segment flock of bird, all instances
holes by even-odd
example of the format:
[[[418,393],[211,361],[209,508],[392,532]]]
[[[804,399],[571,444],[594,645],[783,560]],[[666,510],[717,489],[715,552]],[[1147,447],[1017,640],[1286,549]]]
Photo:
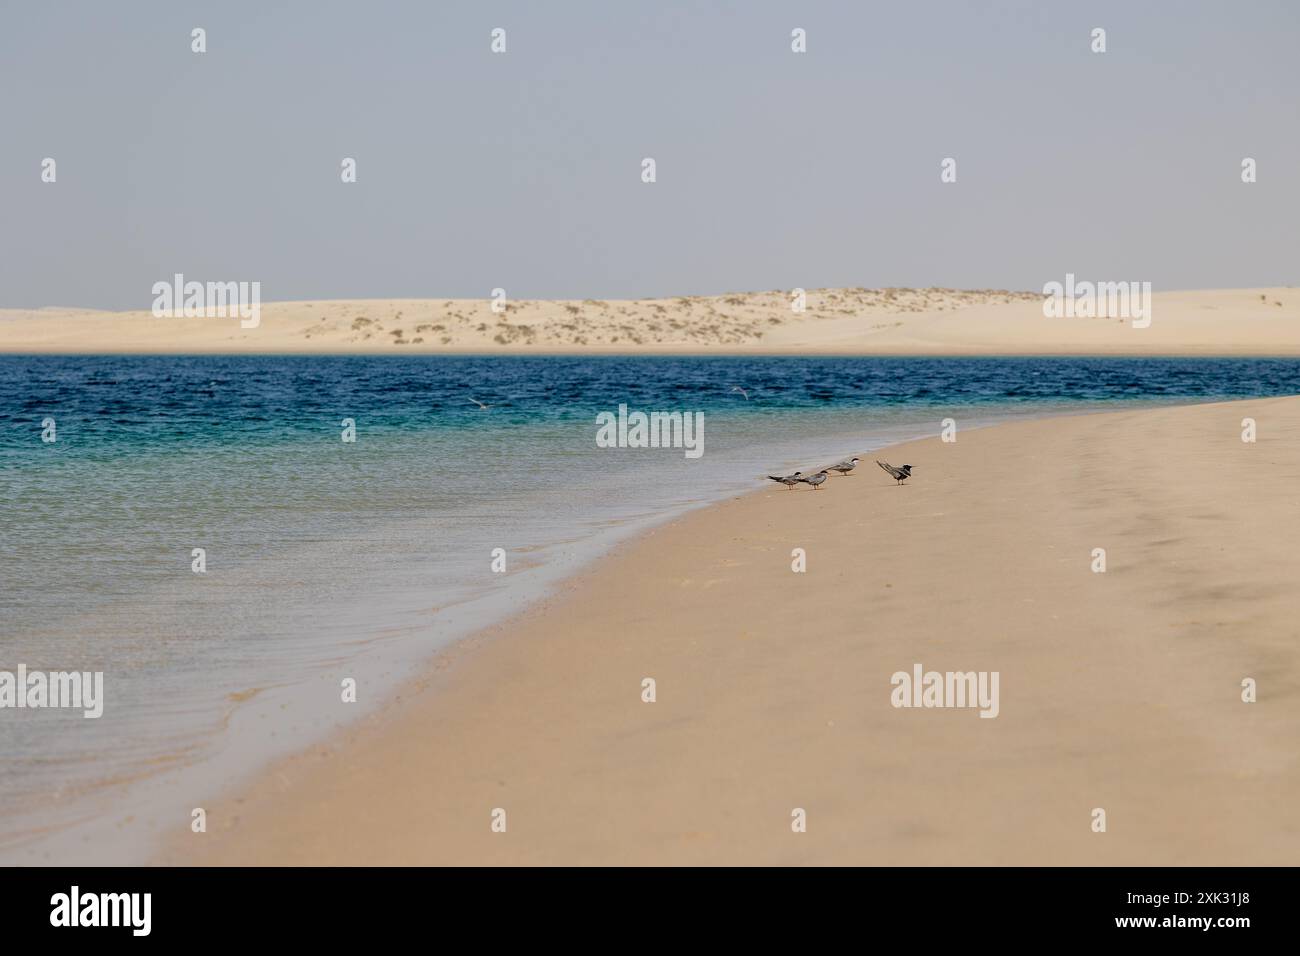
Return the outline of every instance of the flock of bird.
[[[816,491],[827,479],[831,471],[837,472],[843,476],[847,475],[856,467],[860,460],[857,456],[823,469],[809,476],[805,476],[798,471],[786,476],[767,475],[769,479],[783,484],[790,490],[799,483],[807,483]],[[875,462],[901,486],[911,476],[912,466],[908,464],[896,467],[878,460]]]

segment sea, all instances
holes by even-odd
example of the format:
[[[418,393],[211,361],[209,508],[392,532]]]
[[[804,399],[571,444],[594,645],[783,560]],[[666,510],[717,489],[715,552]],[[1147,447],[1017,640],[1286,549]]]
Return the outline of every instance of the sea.
[[[938,436],[949,418],[957,433],[1015,419],[1300,393],[1300,360],[1257,358],[1059,358],[347,356],[0,356],[0,670],[103,672],[103,716],[87,719],[80,710],[0,708],[0,862],[25,864],[137,863],[148,860],[161,834],[189,826],[194,812],[276,757],[308,747],[381,705],[440,648],[526,608],[619,541],[693,508],[774,485],[765,478],[861,455],[865,480],[888,481],[869,453],[899,441]],[[698,457],[681,447],[608,447],[597,441],[599,415],[679,412],[703,423]]]

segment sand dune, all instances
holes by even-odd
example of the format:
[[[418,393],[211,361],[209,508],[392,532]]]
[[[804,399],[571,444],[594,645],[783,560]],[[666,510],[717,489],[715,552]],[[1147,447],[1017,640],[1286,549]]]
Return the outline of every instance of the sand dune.
[[[876,455],[916,465],[916,478],[900,488],[872,464],[818,492],[771,487],[684,517],[636,541],[573,580],[564,592],[514,620],[442,653],[389,709],[209,807],[209,833],[196,836],[180,824],[162,860],[222,864],[712,864],[716,863],[1241,865],[1294,863],[1300,846],[1293,799],[1300,781],[1295,744],[1300,727],[1294,630],[1300,513],[1293,487],[1300,468],[1300,398],[1285,398],[1051,419],[959,433],[955,444],[928,438]],[[1000,673],[1000,711],[992,720],[971,709],[899,709],[891,704],[891,674],[925,668]],[[1240,440],[1244,416],[1257,419],[1258,443]],[[791,573],[791,550],[806,550],[807,571]],[[507,832],[491,832],[493,808],[507,811]],[[657,701],[642,702],[642,678],[657,680]],[[1242,701],[1243,679],[1258,681],[1258,702]],[[806,810],[807,832],[791,832],[793,809]],[[1094,548],[1107,549],[1106,573],[1094,572]],[[1106,832],[1094,832],[1095,808],[1106,811]]]
[[[0,352],[213,353],[335,353],[400,354],[458,352],[569,353],[600,352],[929,354],[1300,354],[1300,291],[1291,287],[1155,293],[1151,326],[1137,329],[1130,320],[1099,318],[1046,318],[1040,293],[935,289],[821,289],[807,292],[806,312],[793,312],[789,293],[780,291],[652,300],[517,301],[494,313],[489,300],[371,300],[264,303],[257,328],[242,329],[237,318],[156,318],[149,311],[107,312],[82,309],[0,310]]]

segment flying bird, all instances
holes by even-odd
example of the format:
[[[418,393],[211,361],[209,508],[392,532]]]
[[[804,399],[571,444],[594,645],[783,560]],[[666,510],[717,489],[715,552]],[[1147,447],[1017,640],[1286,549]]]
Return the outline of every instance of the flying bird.
[[[819,486],[827,479],[828,473],[825,469],[812,476],[798,479],[803,482],[810,484],[814,490],[818,490]]]
[[[897,483],[901,484],[911,477],[912,466],[909,464],[904,464],[901,468],[895,467],[885,462],[877,460],[877,464],[884,470],[896,479]]]
[[[846,475],[856,467],[860,459],[856,457],[830,466],[830,470],[838,471],[841,475]]]
[[[491,406],[483,403],[474,398],[470,398],[469,401],[474,404],[478,406],[480,410],[487,410],[491,408]]]
[[[801,481],[801,472],[797,471],[792,474],[787,476],[766,476],[771,480],[779,482],[785,485],[788,490],[792,490],[793,486]]]
[[[734,386],[731,390],[733,392],[740,392],[747,401],[749,397],[746,390],[738,386]]]

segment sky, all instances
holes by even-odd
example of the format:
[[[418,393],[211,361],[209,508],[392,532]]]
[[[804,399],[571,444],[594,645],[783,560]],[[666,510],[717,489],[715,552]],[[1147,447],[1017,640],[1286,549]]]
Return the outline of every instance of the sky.
[[[1037,290],[1069,273],[1096,281],[1151,281],[1154,290],[1295,285],[1300,262],[1300,4],[1290,0],[1199,2],[815,2],[628,0],[493,2],[0,1],[0,307],[149,308],[157,280],[260,281],[263,301],[345,298],[485,298],[500,287],[512,298],[632,298],[834,286],[927,286]],[[356,159],[357,182],[341,182],[343,158]],[[1241,182],[1242,158],[1255,159],[1257,182]],[[206,30],[207,53],[191,51],[193,28]],[[956,182],[941,183],[941,162],[956,159]],[[505,29],[506,53],[491,52],[493,28]],[[793,29],[806,30],[806,53],[791,51]],[[1093,53],[1092,30],[1106,30],[1106,53]],[[656,182],[641,181],[645,157],[655,159]],[[56,182],[41,181],[45,158],[55,159]]]

